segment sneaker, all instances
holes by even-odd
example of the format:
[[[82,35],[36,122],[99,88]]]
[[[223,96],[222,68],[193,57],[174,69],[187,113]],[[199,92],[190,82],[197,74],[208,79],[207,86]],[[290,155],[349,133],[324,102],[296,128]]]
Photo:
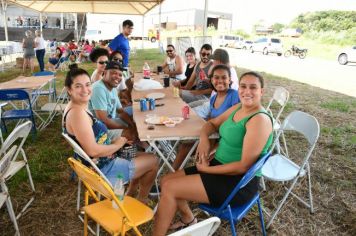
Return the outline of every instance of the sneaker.
[[[160,186],[158,186],[158,193],[157,190],[156,185],[153,185],[149,193],[150,196],[158,196],[159,195],[161,191]]]

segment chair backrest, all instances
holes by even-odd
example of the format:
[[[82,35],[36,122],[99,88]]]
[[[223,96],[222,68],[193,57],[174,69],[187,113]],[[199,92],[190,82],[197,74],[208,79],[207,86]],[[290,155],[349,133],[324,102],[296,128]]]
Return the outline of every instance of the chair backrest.
[[[244,187],[255,177],[256,173],[260,170],[271,155],[272,151],[270,151],[258,159],[256,163],[252,165],[248,171],[246,172],[244,176],[239,182],[227,198],[224,202],[219,209],[219,211],[220,211],[226,208],[229,203],[230,203],[232,199],[240,189]]]
[[[4,101],[19,100],[26,100],[30,101],[29,95],[25,90],[17,89],[8,89],[4,90],[0,90],[0,100]]]
[[[32,128],[32,122],[30,121],[26,121],[26,122],[16,127],[10,134],[6,139],[2,145],[0,151],[0,155],[2,155],[7,152],[11,145],[19,139],[22,139],[18,147],[15,157],[17,157],[18,153],[22,148]]]
[[[68,102],[69,98],[68,96],[66,87],[63,87],[60,93],[57,97],[57,102],[61,104],[67,102]]]
[[[81,157],[90,164],[93,169],[112,187],[111,183],[110,182],[97,166],[93,161],[85,152],[80,146],[80,145],[75,142],[68,134],[62,133],[62,135],[66,140],[72,147],[75,153]]]
[[[6,153],[3,158],[0,159],[0,179],[2,179],[3,174],[5,174],[10,165],[12,159],[17,148],[17,146],[15,145],[7,152]]]
[[[117,205],[121,211],[128,220],[129,222],[133,222],[132,221],[128,213],[124,207],[121,201],[118,199],[113,191],[112,187],[108,181],[104,179],[99,175],[95,172],[89,168],[73,158],[68,158],[68,161],[70,165],[75,172],[81,180],[85,186],[86,188],[94,199],[98,199],[97,198],[96,192],[103,196],[107,198],[107,199],[114,200]]]
[[[51,71],[41,71],[39,72],[33,73],[33,76],[41,76],[54,75],[55,73]]]
[[[281,131],[278,133],[289,130],[290,131],[295,131],[303,135],[308,141],[310,146],[314,146],[318,139],[320,132],[320,127],[318,122],[316,118],[304,112],[300,111],[294,111],[288,115],[283,122],[281,126]]]
[[[214,234],[214,233],[220,225],[221,221],[218,217],[212,217],[198,223],[171,234],[168,236],[210,236]]]
[[[289,91],[282,87],[277,87],[274,92],[272,97],[269,102],[266,108],[266,109],[273,117],[273,114],[271,108],[272,105],[275,100],[280,106],[280,108],[277,113],[274,117],[274,119],[278,120],[279,118],[279,117],[283,111],[285,106],[287,103],[289,99]]]

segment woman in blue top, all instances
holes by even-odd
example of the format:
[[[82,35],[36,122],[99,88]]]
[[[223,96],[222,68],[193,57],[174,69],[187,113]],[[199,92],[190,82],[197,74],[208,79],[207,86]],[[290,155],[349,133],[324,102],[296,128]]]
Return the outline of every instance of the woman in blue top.
[[[221,64],[216,66],[212,69],[211,76],[211,82],[213,86],[213,90],[217,93],[210,98],[210,113],[208,119],[214,118],[222,114],[228,109],[234,105],[240,102],[239,96],[236,90],[230,88],[231,80],[231,75],[230,68],[225,65]]]
[[[89,155],[112,184],[120,172],[123,176],[125,181],[130,181],[130,185],[126,194],[131,196],[135,194],[139,185],[138,200],[146,202],[149,191],[152,186],[156,176],[158,168],[158,164],[157,160],[153,154],[143,153],[137,153],[137,157],[130,160],[128,160],[117,157],[116,152],[126,144],[128,139],[121,137],[111,141],[108,137],[108,131],[106,126],[100,121],[94,118],[92,114],[88,111],[88,104],[92,90],[89,74],[83,69],[74,68],[69,71],[66,78],[65,83],[70,100],[64,112],[63,123],[63,128],[66,133],[82,147],[85,152]]]
[[[217,93],[210,98],[210,110],[209,114],[208,119],[216,118],[227,110],[231,107],[240,102],[239,96],[237,91],[233,89],[230,89],[231,79],[231,74],[230,69],[228,66],[221,64],[214,66],[211,72],[211,81],[213,89]],[[179,146],[179,150],[173,163],[173,167],[176,171],[180,166],[194,143],[183,143]]]

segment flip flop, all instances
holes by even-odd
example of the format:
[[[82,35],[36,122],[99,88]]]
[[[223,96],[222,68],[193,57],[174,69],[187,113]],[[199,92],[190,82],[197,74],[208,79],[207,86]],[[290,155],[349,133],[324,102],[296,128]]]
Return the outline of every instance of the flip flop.
[[[198,222],[196,217],[194,217],[193,220],[187,223],[183,222],[181,218],[175,223],[170,226],[169,230],[180,230],[195,224]]]

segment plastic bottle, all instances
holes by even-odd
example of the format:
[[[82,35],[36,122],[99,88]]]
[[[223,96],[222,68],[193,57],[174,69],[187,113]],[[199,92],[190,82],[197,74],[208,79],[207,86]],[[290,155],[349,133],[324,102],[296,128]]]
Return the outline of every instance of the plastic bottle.
[[[173,97],[178,98],[179,96],[179,88],[175,86],[173,86]],[[178,80],[174,79],[174,81],[173,79],[174,83]]]
[[[117,177],[116,181],[113,187],[114,192],[117,198],[118,198],[121,202],[124,198],[125,189],[124,182],[122,174],[118,174]],[[113,208],[118,209],[118,207],[114,200],[112,200],[112,204]]]
[[[150,79],[150,68],[147,62],[145,62],[143,68],[143,78],[146,79]]]

